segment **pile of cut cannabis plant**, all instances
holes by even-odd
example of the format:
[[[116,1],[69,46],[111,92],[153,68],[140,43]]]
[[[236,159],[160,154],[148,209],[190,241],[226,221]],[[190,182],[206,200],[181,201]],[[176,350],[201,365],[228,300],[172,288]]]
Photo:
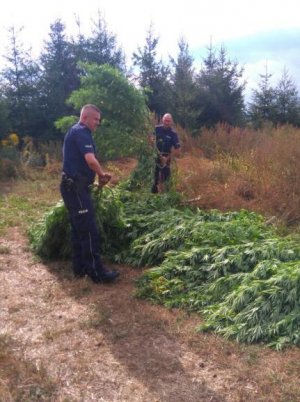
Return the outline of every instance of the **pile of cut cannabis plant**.
[[[102,240],[102,251],[114,261],[138,267],[149,267],[137,282],[137,296],[171,307],[177,307],[200,313],[206,319],[200,330],[213,330],[227,337],[243,342],[264,342],[279,349],[290,344],[300,345],[300,242],[295,236],[279,237],[273,227],[266,225],[260,215],[246,211],[222,213],[213,210],[208,212],[179,207],[179,195],[171,192],[157,195],[130,192],[121,185],[113,189],[107,188],[93,194],[98,225]],[[59,203],[31,230],[30,237],[33,248],[37,254],[47,258],[66,258],[70,253],[68,217],[63,204]]]

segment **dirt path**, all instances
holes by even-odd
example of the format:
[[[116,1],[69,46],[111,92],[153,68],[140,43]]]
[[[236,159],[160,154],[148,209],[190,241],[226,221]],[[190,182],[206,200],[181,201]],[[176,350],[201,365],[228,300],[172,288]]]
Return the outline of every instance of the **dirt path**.
[[[225,401],[229,402],[256,401],[300,401],[297,396],[298,382],[296,373],[299,366],[299,349],[288,351],[283,355],[257,346],[240,346],[211,334],[201,334],[194,332],[200,317],[190,316],[183,312],[155,306],[134,297],[134,280],[140,275],[140,271],[121,266],[121,279],[113,285],[95,285],[87,279],[73,280],[69,263],[57,262],[46,265],[36,260],[28,248],[27,241],[18,228],[12,228],[0,242],[0,401],[5,402],[23,401],[84,402],[94,401],[103,402],[194,402]],[[7,378],[14,378],[17,388],[33,387],[34,398],[3,397],[3,386],[8,380],[3,377],[3,353],[1,341],[4,336],[14,340],[9,352],[14,358],[16,373],[11,372]],[[293,372],[295,376],[292,384],[287,383]]]
[[[226,401],[243,400],[236,394],[238,378],[233,370],[217,365],[207,343],[207,348],[194,349],[193,344],[201,343],[200,335],[194,333],[195,322],[193,318],[176,311],[169,311],[136,299],[133,295],[134,280],[140,273],[126,267],[121,267],[121,279],[114,285],[94,285],[88,279],[72,280],[68,263],[53,263],[46,265],[36,261],[28,249],[25,238],[20,234],[17,228],[13,228],[5,240],[1,242],[8,252],[0,254],[1,334],[10,335],[17,343],[16,353],[22,353],[23,358],[35,364],[37,368],[43,368],[56,386],[53,395],[47,400],[60,401],[131,401],[183,401]]]

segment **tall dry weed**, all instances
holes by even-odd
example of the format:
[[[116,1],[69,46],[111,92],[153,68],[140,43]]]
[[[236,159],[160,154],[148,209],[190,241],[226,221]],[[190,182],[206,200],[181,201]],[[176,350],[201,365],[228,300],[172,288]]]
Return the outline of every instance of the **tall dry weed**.
[[[289,126],[285,126],[274,128],[266,126],[260,131],[249,129],[233,128],[226,125],[219,125],[215,129],[203,130],[199,138],[190,138],[187,134],[183,135],[183,147],[184,155],[179,161],[179,188],[187,197],[198,200],[198,205],[204,208],[215,208],[226,210],[245,208],[253,210],[269,215],[273,215],[288,224],[298,224],[300,220],[300,129]]]

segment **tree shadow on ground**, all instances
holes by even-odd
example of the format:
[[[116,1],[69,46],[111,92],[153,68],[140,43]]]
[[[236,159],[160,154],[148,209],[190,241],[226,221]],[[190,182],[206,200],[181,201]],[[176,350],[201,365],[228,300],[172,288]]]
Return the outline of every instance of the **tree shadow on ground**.
[[[74,280],[69,263],[54,262],[46,265],[49,271],[56,275],[61,285],[76,301],[88,306],[92,306],[88,320],[89,328],[97,333],[101,332],[115,359],[128,371],[128,378],[134,377],[146,387],[152,394],[156,396],[158,401],[191,402],[223,402],[227,399],[210,388],[206,382],[205,374],[199,365],[201,361],[201,355],[197,356],[194,362],[189,362],[187,358],[189,347],[169,332],[167,322],[153,311],[154,306],[133,296],[135,279],[139,276],[141,272],[128,267],[120,267],[121,273],[120,279],[115,284],[98,285],[94,284],[88,279]],[[164,311],[160,306],[156,309]]]

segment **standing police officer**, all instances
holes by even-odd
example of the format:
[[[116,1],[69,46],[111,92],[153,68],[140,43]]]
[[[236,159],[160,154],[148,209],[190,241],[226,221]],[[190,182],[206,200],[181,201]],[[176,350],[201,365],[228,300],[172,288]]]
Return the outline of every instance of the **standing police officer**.
[[[157,193],[159,189],[159,185],[165,182],[170,179],[171,173],[170,165],[171,161],[171,154],[175,156],[179,156],[180,150],[180,145],[177,133],[172,129],[173,121],[172,115],[170,113],[166,113],[162,119],[162,125],[156,126],[151,141],[156,147],[157,156],[155,162],[156,162],[154,174],[154,182],[151,191],[153,193]]]
[[[60,187],[61,192],[65,205],[68,210],[72,229],[72,263],[74,275],[80,277],[87,274],[95,283],[106,282],[112,282],[119,276],[119,272],[115,271],[108,271],[104,266],[102,262],[99,250],[100,242],[89,186],[94,183],[95,177],[97,174],[99,186],[105,184],[111,179],[111,174],[104,172],[100,164],[95,156],[96,150],[92,134],[100,124],[101,118],[101,111],[94,105],[88,104],[82,107],[79,122],[70,128],[64,139],[63,150],[63,166],[62,181]]]

